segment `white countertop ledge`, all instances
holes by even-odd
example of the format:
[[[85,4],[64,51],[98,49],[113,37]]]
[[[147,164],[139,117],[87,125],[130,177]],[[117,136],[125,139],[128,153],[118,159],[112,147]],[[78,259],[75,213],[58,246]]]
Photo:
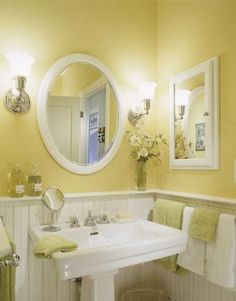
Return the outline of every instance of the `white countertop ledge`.
[[[94,200],[95,197],[97,201],[98,199],[107,200],[116,198],[124,197],[128,199],[131,198],[152,197],[154,200],[158,197],[165,197],[175,198],[179,200],[183,199],[193,201],[201,201],[211,203],[216,205],[225,207],[225,206],[236,209],[236,198],[232,198],[220,196],[205,195],[201,194],[186,192],[166,190],[164,189],[148,189],[150,190],[142,191],[130,190],[114,191],[92,192],[84,192],[64,193],[66,201],[77,199],[83,201]],[[15,198],[7,196],[2,196],[0,199],[0,205],[5,205],[6,202],[10,205],[23,205],[28,204],[32,205],[37,204],[41,201],[41,197],[34,197],[26,196],[19,198]]]

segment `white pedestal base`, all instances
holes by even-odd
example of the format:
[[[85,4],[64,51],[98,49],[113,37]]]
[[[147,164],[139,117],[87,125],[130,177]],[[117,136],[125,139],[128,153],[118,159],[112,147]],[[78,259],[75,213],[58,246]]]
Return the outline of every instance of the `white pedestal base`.
[[[82,286],[81,297],[81,301],[103,301],[107,300],[111,301],[115,301],[114,279],[114,276],[118,273],[118,269],[114,270],[113,270],[106,272],[97,274],[85,277],[82,278]]]

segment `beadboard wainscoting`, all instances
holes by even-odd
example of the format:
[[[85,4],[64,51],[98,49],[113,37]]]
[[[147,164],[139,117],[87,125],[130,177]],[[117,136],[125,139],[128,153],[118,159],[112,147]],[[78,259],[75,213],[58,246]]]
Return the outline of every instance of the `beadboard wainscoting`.
[[[13,238],[17,248],[17,252],[21,258],[20,266],[16,270],[16,301],[79,301],[79,295],[78,288],[74,282],[58,280],[55,272],[51,265],[50,261],[46,260],[34,259],[32,245],[28,235],[29,226],[40,223],[47,223],[49,215],[47,210],[43,208],[39,198],[31,199],[26,197],[21,199],[1,198],[0,203],[0,214],[8,231]],[[114,216],[117,212],[128,211],[141,218],[147,218],[150,210],[153,206],[153,193],[129,193],[119,193],[89,194],[77,196],[77,194],[67,194],[65,205],[58,217],[58,222],[62,223],[66,222],[71,214],[76,214],[80,221],[84,220],[88,214],[88,210],[93,210],[97,212],[107,212],[109,216]],[[118,286],[116,294],[120,296],[120,290]]]
[[[53,269],[50,269],[50,264],[46,261],[43,263],[39,260],[34,259],[32,253],[32,246],[28,237],[28,228],[30,224],[36,222],[36,217],[40,208],[41,212],[41,206],[33,200],[32,203],[20,202],[19,200],[19,205],[15,204],[0,203],[0,214],[3,218],[6,228],[15,241],[17,252],[20,256],[21,259],[20,264],[16,269],[16,301],[45,301],[49,300],[58,301],[66,300],[73,301],[78,300],[74,284],[70,282],[66,282],[60,283],[56,280],[56,276]]]
[[[32,247],[28,234],[29,225],[47,222],[48,216],[47,211],[43,209],[39,198],[31,199],[26,197],[21,199],[4,198],[0,198],[0,214],[3,218],[5,225],[7,229],[14,239],[21,259],[20,265],[17,269],[16,289],[17,295],[16,301],[79,301],[79,291],[78,287],[74,282],[58,280],[55,272],[51,265],[50,261],[44,261],[34,258]],[[116,301],[119,301],[121,295],[125,290],[137,287],[151,288],[161,288],[167,291],[172,301],[236,301],[236,293],[219,287],[206,281],[203,277],[190,273],[180,276],[171,273],[161,268],[156,264],[152,262],[133,266],[121,269],[115,279],[116,289],[115,293],[116,297]],[[201,203],[204,200],[211,204],[230,207],[228,210],[233,210],[236,206],[236,200],[232,200],[220,198],[211,198],[206,196],[188,195],[179,193],[160,191],[148,191],[143,193],[137,192],[97,193],[83,194],[66,194],[66,201],[61,213],[58,217],[58,222],[63,222],[67,221],[70,214],[76,214],[80,221],[84,220],[89,210],[101,211],[107,211],[110,216],[114,215],[118,212],[123,211],[129,211],[141,218],[147,218],[154,201],[158,196],[181,200],[197,201]]]
[[[141,287],[148,288],[163,289],[168,292],[169,297],[171,301],[236,301],[236,293],[226,289],[224,289],[207,281],[202,277],[196,274],[190,272],[183,275],[177,275],[168,271],[160,267],[155,263],[149,262],[147,263],[121,269],[116,279],[116,301],[120,300],[120,292],[122,292],[129,289]]]
[[[205,278],[190,272],[183,275],[177,275],[168,271],[152,262],[149,262],[144,264],[126,268],[120,270],[116,280],[117,294],[117,301],[120,300],[120,292],[130,289],[139,287],[160,289],[164,289],[168,294],[171,301],[236,301],[236,293],[213,284],[205,280]]]

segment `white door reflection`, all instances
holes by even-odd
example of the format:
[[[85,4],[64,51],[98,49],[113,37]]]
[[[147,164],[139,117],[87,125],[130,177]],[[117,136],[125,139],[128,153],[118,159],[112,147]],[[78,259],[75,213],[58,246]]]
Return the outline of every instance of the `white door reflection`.
[[[82,165],[89,165],[100,161],[111,147],[116,132],[117,122],[117,103],[112,89],[108,81],[102,73],[91,65],[71,65],[57,77],[48,96],[48,113],[49,127],[55,144],[61,154],[71,162]]]
[[[48,98],[48,118],[50,121],[50,130],[53,136],[53,138],[61,154],[67,158],[74,162],[79,162],[79,143],[80,121],[80,106],[79,97],[59,96],[51,96],[51,94]]]
[[[88,150],[84,153],[88,156],[84,159],[86,163],[91,163],[95,162],[100,159],[103,155],[105,150],[105,140],[99,140],[99,129],[105,127],[105,117],[106,111],[105,113],[106,106],[105,102],[106,98],[106,92],[104,88],[86,97],[86,101],[85,108],[86,106],[85,115],[85,119],[87,119],[87,124],[86,128],[87,128],[85,140],[86,144],[85,149]]]
[[[98,136],[99,120],[99,109],[97,108],[93,111],[89,112],[88,121],[88,134],[87,134],[85,139],[86,139],[88,151],[86,151],[86,154],[88,154],[88,158],[85,161],[89,163],[96,162],[99,156],[99,148],[97,136]]]
[[[102,89],[85,97],[85,104],[81,103],[80,97],[73,97],[49,96],[48,111],[50,122],[50,128],[56,143],[61,153],[72,161],[75,162],[81,162],[88,164],[96,162],[103,157],[105,150],[105,135],[106,103],[106,89],[102,87]]]

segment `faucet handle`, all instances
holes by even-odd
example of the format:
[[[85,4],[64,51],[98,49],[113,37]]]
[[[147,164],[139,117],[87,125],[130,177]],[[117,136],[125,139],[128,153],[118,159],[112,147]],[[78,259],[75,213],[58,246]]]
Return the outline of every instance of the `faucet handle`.
[[[96,224],[95,216],[92,215],[92,211],[90,209],[88,212],[87,219],[86,217],[84,225],[87,226],[95,226]]]
[[[105,212],[103,215],[102,213],[101,221],[102,219],[102,224],[109,224],[110,222],[110,221],[107,214]]]
[[[94,214],[93,216],[92,210],[88,210],[88,214],[87,217],[92,218],[93,218]]]
[[[70,214],[68,223],[70,223],[70,227],[73,228],[79,228],[80,227],[78,219],[76,216],[77,215],[71,215]]]
[[[102,212],[104,213],[101,213],[96,216],[95,217],[96,223],[99,224],[109,224],[110,222],[110,221],[106,212]]]

